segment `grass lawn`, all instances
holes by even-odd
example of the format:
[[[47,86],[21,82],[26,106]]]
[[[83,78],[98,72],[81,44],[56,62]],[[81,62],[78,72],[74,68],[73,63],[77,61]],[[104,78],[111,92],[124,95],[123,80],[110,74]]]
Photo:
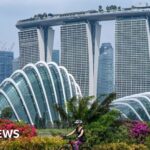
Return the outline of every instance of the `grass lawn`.
[[[39,129],[37,130],[38,136],[52,136],[61,135],[65,135],[69,133],[69,132],[73,130],[73,129],[70,128],[66,129],[61,129],[56,128],[52,129]]]

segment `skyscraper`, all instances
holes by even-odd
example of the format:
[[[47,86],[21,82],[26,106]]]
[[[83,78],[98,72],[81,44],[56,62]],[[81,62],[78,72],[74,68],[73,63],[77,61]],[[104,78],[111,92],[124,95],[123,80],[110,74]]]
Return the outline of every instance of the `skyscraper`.
[[[13,61],[13,72],[21,67],[18,65],[20,64],[19,61],[20,63],[20,58],[18,57],[19,58],[15,58]]]
[[[100,49],[99,60],[98,76],[97,89],[97,96],[101,95],[102,94],[108,94],[113,92],[114,84],[114,53],[111,43],[102,43],[102,45]]]
[[[144,92],[146,92],[150,91],[150,33],[149,22],[147,18],[145,17],[125,17],[123,18],[119,18],[116,20],[115,31],[115,38],[116,42],[115,53],[115,88],[117,95],[118,98]]]
[[[73,23],[69,23],[65,25],[61,26],[61,65],[65,66],[70,73],[74,76],[77,82],[81,88],[82,94],[85,96],[91,95],[95,95],[96,97],[97,81],[98,60],[99,51],[100,33],[100,25],[96,22],[91,23],[87,22],[75,22]]]
[[[19,35],[19,39],[20,57],[20,66],[21,68],[25,65],[29,63],[35,63],[38,61],[45,61],[47,62],[51,60],[51,56],[53,47],[54,29],[53,31],[52,28],[48,27],[42,28],[35,27],[33,28],[28,28],[20,29]]]
[[[58,64],[59,66],[60,62],[60,51],[58,50],[53,50],[52,53],[52,61]]]
[[[7,51],[0,51],[0,82],[1,82],[6,78],[10,76],[12,72],[12,63],[14,56],[13,52]]]

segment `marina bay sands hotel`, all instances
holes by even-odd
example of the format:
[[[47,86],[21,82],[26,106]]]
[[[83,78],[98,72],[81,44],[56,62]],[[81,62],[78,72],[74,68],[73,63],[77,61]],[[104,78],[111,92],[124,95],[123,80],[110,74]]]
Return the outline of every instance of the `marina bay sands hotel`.
[[[86,11],[76,12],[61,14],[38,14],[31,18],[23,20],[17,22],[16,26],[19,30],[20,65],[22,67],[30,62],[34,63],[40,60],[51,61],[51,54],[53,49],[54,37],[54,33],[53,26],[60,26],[61,30],[61,65],[66,67],[69,72],[74,76],[81,89],[83,95],[96,95],[98,66],[98,62],[100,42],[101,28],[100,22],[103,21],[115,20],[115,63],[114,61],[115,69],[115,92],[117,93],[117,97],[121,97],[134,94],[150,91],[150,9],[149,5],[144,7],[134,7],[115,10],[103,11],[92,10]],[[109,33],[108,35],[107,35],[109,40]]]

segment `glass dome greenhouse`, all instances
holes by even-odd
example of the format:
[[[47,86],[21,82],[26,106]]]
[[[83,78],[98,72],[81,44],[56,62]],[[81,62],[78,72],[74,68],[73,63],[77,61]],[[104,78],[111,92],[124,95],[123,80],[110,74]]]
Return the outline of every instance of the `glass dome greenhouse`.
[[[114,100],[111,104],[111,109],[115,109],[121,112],[121,113],[124,118],[128,118],[134,120],[146,121],[150,121],[150,92],[146,92],[146,93],[137,94],[129,96],[128,96]]]
[[[66,68],[62,66],[58,66],[57,64],[53,62],[47,63],[41,61],[34,64],[27,64],[24,68],[20,70],[16,70],[11,76],[3,81],[0,85],[0,112],[2,112],[5,108],[9,107],[12,109],[13,113],[12,119],[15,120],[22,120],[30,124],[35,124],[35,118],[37,117],[41,118],[45,117],[47,121],[51,123],[53,125],[55,120],[61,120],[61,119],[54,106],[56,104],[60,105],[65,108],[66,112],[67,112],[66,102],[71,98],[74,96],[81,96],[81,92],[80,88],[71,74],[69,74]]]

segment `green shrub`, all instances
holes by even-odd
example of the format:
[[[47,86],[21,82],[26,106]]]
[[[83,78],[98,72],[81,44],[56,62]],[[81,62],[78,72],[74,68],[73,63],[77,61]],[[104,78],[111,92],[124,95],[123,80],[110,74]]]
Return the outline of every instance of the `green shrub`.
[[[99,118],[97,121],[93,122],[87,126],[87,138],[88,142],[92,145],[103,143],[115,142],[114,141],[114,140],[118,140],[118,137],[115,138],[116,133],[117,131],[119,135],[122,139],[124,137],[125,140],[127,133],[125,133],[126,130],[120,128],[119,130],[119,128],[120,124],[118,124],[118,120],[117,119],[120,114],[116,111],[111,111],[107,113]],[[122,132],[124,134],[121,134],[121,130]]]
[[[54,129],[39,129],[37,130],[38,136],[55,136],[66,135],[74,129],[68,128],[70,129],[56,129],[52,128]]]
[[[150,149],[150,137],[149,135],[146,139],[144,144]]]
[[[129,145],[125,143],[112,143],[108,144],[98,145],[93,148],[95,150],[148,150],[148,148],[146,146],[141,144],[137,145],[133,144]]]
[[[62,138],[58,137],[35,137],[31,138],[20,138],[15,140],[5,141],[1,141],[0,144],[0,150],[51,150],[58,149],[58,147],[60,147],[66,143]]]

